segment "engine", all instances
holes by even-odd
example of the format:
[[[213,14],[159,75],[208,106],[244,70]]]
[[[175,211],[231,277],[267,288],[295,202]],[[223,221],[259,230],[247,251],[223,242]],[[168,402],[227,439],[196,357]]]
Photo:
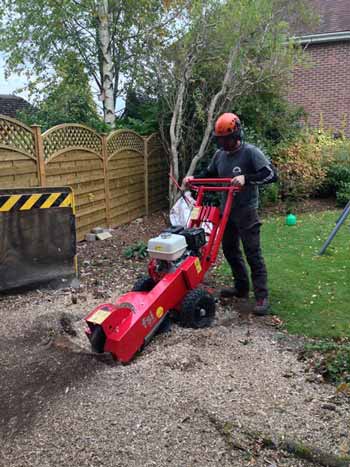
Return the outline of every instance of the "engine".
[[[179,266],[187,256],[191,255],[200,256],[200,248],[205,245],[206,239],[204,229],[200,228],[184,228],[180,226],[174,226],[165,230],[157,237],[153,238],[148,241],[148,253],[152,259],[150,265],[152,270],[151,275],[160,277],[167,273],[172,271]]]
[[[185,237],[181,235],[175,234],[168,232],[163,232],[157,237],[153,238],[148,241],[148,250],[150,257],[171,262],[178,260],[185,252],[187,248],[187,243]]]

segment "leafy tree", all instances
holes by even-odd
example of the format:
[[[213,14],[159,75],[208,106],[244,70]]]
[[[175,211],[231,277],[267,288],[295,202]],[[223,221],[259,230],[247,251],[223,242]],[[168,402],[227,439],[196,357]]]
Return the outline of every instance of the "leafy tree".
[[[99,131],[105,131],[109,128],[98,115],[96,105],[93,99],[87,75],[84,71],[84,67],[73,53],[70,53],[65,62],[58,65],[56,72],[55,79],[50,81],[46,88],[36,93],[35,97],[36,105],[28,109],[18,113],[17,117],[29,125],[34,124],[40,125],[44,131],[56,125],[63,123],[75,123],[84,124],[93,128]]]
[[[140,94],[133,90],[129,90],[127,96],[123,115],[116,123],[117,128],[126,128],[131,129],[142,135],[150,135],[150,134],[158,131],[158,123],[159,105],[158,101],[147,96]]]
[[[2,0],[0,11],[0,50],[7,53],[7,72],[25,72],[31,80],[32,87],[51,79],[56,70],[63,66],[72,52],[77,53],[88,76],[98,88],[103,108],[105,122],[111,126],[115,124],[115,106],[117,97],[123,93],[123,83],[131,81],[140,56],[145,53],[146,39],[152,36],[158,37],[177,12],[176,8],[177,2],[170,2],[176,6],[167,11],[159,0],[38,0]],[[38,81],[32,78],[37,75]]]
[[[284,0],[227,0],[223,2],[217,2],[213,0],[195,0],[188,11],[183,24],[183,35],[181,39],[162,47],[157,43],[149,60],[150,78],[153,82],[153,92],[159,96],[164,106],[163,117],[170,119],[169,137],[163,130],[164,139],[170,155],[170,166],[175,179],[179,179],[181,166],[187,175],[191,175],[199,162],[206,154],[210,145],[213,124],[217,116],[224,111],[233,111],[241,98],[252,94],[259,95],[262,89],[266,93],[274,94],[282,88],[297,57],[296,51],[292,43],[288,43],[289,25],[285,18],[289,18],[294,22],[300,19],[307,20],[303,0],[288,2]],[[171,184],[168,192],[172,202],[176,196],[176,189]],[[201,139],[193,138],[195,134],[201,134]],[[189,156],[187,150],[192,144],[192,150]]]
[[[239,98],[235,107],[236,112],[240,115],[245,127],[252,129],[266,142],[268,146],[275,145],[284,140],[290,140],[300,132],[301,127],[300,120],[305,114],[302,108],[290,104],[285,97],[275,92],[266,92],[262,91],[255,94],[253,93]]]

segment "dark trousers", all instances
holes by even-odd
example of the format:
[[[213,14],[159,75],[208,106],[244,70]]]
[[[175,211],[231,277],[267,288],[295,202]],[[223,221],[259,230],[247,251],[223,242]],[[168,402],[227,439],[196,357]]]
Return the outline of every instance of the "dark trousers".
[[[222,242],[224,256],[228,262],[232,270],[235,286],[240,291],[245,292],[249,292],[249,278],[247,268],[240,247],[240,240],[242,241],[244,252],[251,271],[251,277],[253,285],[254,293],[256,299],[266,298],[268,296],[267,281],[267,273],[265,263],[262,255],[260,243],[260,229],[261,223],[256,209],[243,209],[236,213],[232,212],[226,227]]]

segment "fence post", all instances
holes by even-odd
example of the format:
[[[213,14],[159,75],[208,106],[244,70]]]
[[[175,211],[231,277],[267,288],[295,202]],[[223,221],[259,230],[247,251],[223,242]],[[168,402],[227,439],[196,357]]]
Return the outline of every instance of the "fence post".
[[[47,183],[46,180],[46,173],[44,157],[43,138],[42,139],[41,127],[38,125],[32,125],[31,127],[33,131],[35,144],[35,150],[37,166],[37,170],[39,182],[40,186],[45,187]]]
[[[105,195],[106,211],[106,217],[107,225],[110,229],[111,225],[111,219],[110,196],[109,179],[108,172],[108,161],[107,138],[107,133],[106,135],[105,133],[101,135],[102,141],[102,156],[103,160],[104,182]]]
[[[144,139],[144,185],[145,191],[144,195],[145,197],[145,208],[146,216],[149,216],[149,176],[148,165],[149,147],[148,142],[149,144],[149,137],[148,137]]]

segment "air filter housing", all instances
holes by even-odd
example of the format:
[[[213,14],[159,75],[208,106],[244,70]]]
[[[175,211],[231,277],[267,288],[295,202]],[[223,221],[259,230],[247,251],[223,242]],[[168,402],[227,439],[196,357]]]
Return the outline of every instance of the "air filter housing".
[[[170,261],[174,261],[180,258],[187,249],[187,243],[184,235],[172,234],[168,232],[163,232],[157,237],[153,238],[148,241],[148,252],[150,257],[163,260]]]

